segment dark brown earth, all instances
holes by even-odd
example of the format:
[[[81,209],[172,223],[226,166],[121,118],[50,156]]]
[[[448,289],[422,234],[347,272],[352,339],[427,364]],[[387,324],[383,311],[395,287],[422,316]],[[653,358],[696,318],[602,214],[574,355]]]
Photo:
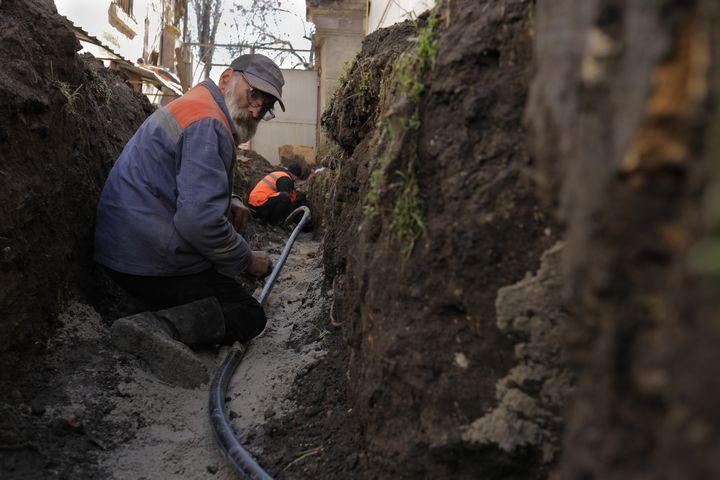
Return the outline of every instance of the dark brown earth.
[[[323,295],[333,299],[331,311],[314,327],[323,332],[327,356],[293,380],[294,414],[272,417],[243,439],[262,465],[277,478],[687,479],[720,477],[720,393],[713,367],[718,360],[720,190],[718,96],[720,92],[720,9],[713,0],[646,2],[543,0],[483,0],[472,2],[443,2],[433,14],[369,35],[322,121],[337,146],[320,161],[327,168],[307,182],[317,237],[323,239],[326,282]],[[102,333],[91,341],[70,335],[58,312],[81,314],[76,299],[102,313],[105,328],[121,313],[142,308],[107,283],[90,262],[94,210],[102,183],[119,151],[152,108],[119,75],[75,54],[79,46],[49,0],[3,0],[0,4],[0,106],[0,201],[0,270],[0,478],[109,478],[96,461],[129,441],[152,420],[140,413],[117,424],[107,414],[123,393],[116,365],[131,361],[116,352]],[[272,167],[254,152],[241,152],[235,192],[243,196]],[[257,225],[246,236],[261,249],[278,242],[285,233]],[[417,54],[431,25],[438,53]],[[402,58],[429,63],[408,72]],[[79,401],[70,393],[80,385],[86,395]]]
[[[289,478],[318,478],[335,470],[328,478],[541,478],[553,460],[560,441],[558,422],[542,420],[532,409],[498,403],[496,385],[516,365],[528,365],[514,356],[515,342],[497,329],[496,302],[499,288],[511,285],[539,268],[541,253],[554,244],[557,232],[550,215],[539,206],[522,119],[532,68],[529,5],[525,2],[470,2],[439,10],[437,67],[420,80],[427,86],[418,105],[420,128],[396,131],[394,150],[380,134],[384,116],[394,121],[409,113],[407,102],[393,90],[393,69],[399,54],[413,50],[419,32],[411,22],[370,34],[323,119],[326,130],[344,151],[322,164],[337,167],[337,179],[325,206],[314,205],[324,218],[325,267],[334,297],[334,317],[341,327],[348,349],[348,391],[329,380],[346,354],[328,360],[325,372],[316,366],[311,379],[297,382],[298,399],[310,398],[309,406],[318,404],[315,384],[325,385],[334,411],[341,411],[342,422],[309,416],[285,420],[266,431],[267,443],[323,445],[323,452],[306,459],[299,470],[283,472]],[[402,253],[409,239],[398,239],[391,212],[399,194],[396,185],[412,163],[418,185],[425,228],[410,254]],[[370,170],[384,168],[379,213],[372,217],[363,213],[370,184]],[[494,432],[514,416],[523,415],[538,434]],[[535,387],[520,389],[537,398],[546,374]],[[324,178],[310,180],[311,192],[317,182],[328,182]],[[566,384],[558,390],[561,398],[568,389]],[[376,160],[388,156],[385,167]],[[474,429],[470,424],[486,416]]]
[[[717,327],[719,291],[717,253],[718,237],[718,121],[720,13],[717,1],[637,3],[593,0],[585,2],[538,2],[535,53],[538,67],[528,111],[540,166],[567,227],[567,249],[564,260],[565,284],[575,326],[567,341],[579,375],[577,395],[567,414],[564,460],[558,471],[563,478],[606,479],[659,479],[720,478],[720,389],[712,366],[718,362],[719,331]]]
[[[48,12],[55,7],[51,1],[32,0],[28,1],[10,0],[2,3],[0,55],[4,62],[0,82],[0,104],[4,107],[0,120],[0,142],[2,146],[0,185],[0,240],[3,287],[0,293],[0,354],[44,343],[65,291],[76,288],[87,293],[92,284],[90,280],[90,255],[96,199],[112,163],[134,131],[150,111],[150,104],[133,93],[120,75],[97,67],[90,61],[83,60],[75,53],[81,47],[62,18]],[[63,90],[74,97],[71,103],[63,94]]]
[[[248,150],[240,149],[238,152],[238,159],[234,182],[234,192],[239,195],[246,204],[250,193],[256,184],[265,176],[273,170],[273,165],[263,157],[253,150]]]
[[[0,292],[0,410],[0,477],[5,478],[97,478],[92,459],[95,452],[121,444],[130,430],[126,426],[102,422],[107,406],[93,395],[99,390],[112,391],[120,380],[110,375],[116,360],[106,344],[77,342],[68,355],[46,340],[57,334],[58,314],[71,299],[97,299],[101,283],[91,261],[93,225],[97,199],[108,170],[128,139],[152,109],[147,99],[134,93],[123,76],[75,53],[81,48],[65,21],[56,14],[51,0],[5,0],[0,7],[0,57],[4,63],[0,77],[0,149],[0,204],[1,287]],[[47,406],[68,401],[64,391],[71,378],[87,383],[86,415],[80,420],[70,412],[51,411]],[[91,371],[82,367],[93,364]]]

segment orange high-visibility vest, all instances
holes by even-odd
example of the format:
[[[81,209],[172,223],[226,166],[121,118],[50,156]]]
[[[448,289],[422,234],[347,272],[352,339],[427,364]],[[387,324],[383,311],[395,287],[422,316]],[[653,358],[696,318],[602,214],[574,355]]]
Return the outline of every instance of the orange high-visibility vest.
[[[269,174],[260,181],[251,192],[249,198],[249,205],[256,207],[263,205],[269,198],[279,195],[277,188],[277,179],[284,177],[291,177],[287,172],[277,171]],[[294,202],[296,198],[296,193],[294,189],[290,193],[290,199]]]

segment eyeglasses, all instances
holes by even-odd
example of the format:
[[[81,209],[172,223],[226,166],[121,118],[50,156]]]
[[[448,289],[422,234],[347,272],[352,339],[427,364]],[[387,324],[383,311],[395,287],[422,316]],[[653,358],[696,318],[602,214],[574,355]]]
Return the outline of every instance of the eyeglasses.
[[[264,93],[251,88],[247,94],[248,104],[253,107],[257,108],[261,108],[260,112],[260,116],[264,121],[269,121],[275,118],[275,115],[273,111],[275,100],[274,98]]]
[[[260,108],[260,116],[264,121],[269,121],[275,118],[275,115],[273,111],[274,104],[276,100],[274,97],[266,93],[250,87],[247,93],[247,101],[250,106],[256,108]],[[245,77],[241,72],[242,77],[248,85],[250,85]]]

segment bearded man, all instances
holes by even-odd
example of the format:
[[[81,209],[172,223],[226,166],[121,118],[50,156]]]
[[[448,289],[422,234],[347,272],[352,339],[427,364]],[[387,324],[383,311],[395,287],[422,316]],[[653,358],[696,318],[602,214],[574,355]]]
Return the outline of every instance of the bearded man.
[[[263,54],[241,55],[221,75],[217,84],[208,79],[151,115],[128,142],[107,178],[98,204],[95,237],[95,261],[102,265],[112,279],[131,294],[163,310],[136,314],[116,320],[111,329],[113,341],[119,348],[139,356],[163,379],[186,386],[195,386],[208,380],[207,369],[187,346],[249,341],[265,328],[266,318],[262,307],[236,280],[243,272],[261,278],[269,274],[272,264],[266,252],[254,251],[237,231],[248,212],[232,192],[237,146],[253,137],[261,119],[272,120],[275,102],[285,111],[282,99],[283,75],[275,63]]]

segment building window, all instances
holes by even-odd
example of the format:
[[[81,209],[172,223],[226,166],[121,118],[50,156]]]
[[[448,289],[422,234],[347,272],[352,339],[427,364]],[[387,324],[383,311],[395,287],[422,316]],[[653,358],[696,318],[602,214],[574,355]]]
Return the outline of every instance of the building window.
[[[135,19],[133,12],[133,0],[112,0],[112,3],[116,5],[126,14],[133,19]]]
[[[134,38],[138,29],[138,26],[133,14],[133,4],[134,0],[112,0],[109,7],[108,15],[109,23],[124,35],[130,39]]]

